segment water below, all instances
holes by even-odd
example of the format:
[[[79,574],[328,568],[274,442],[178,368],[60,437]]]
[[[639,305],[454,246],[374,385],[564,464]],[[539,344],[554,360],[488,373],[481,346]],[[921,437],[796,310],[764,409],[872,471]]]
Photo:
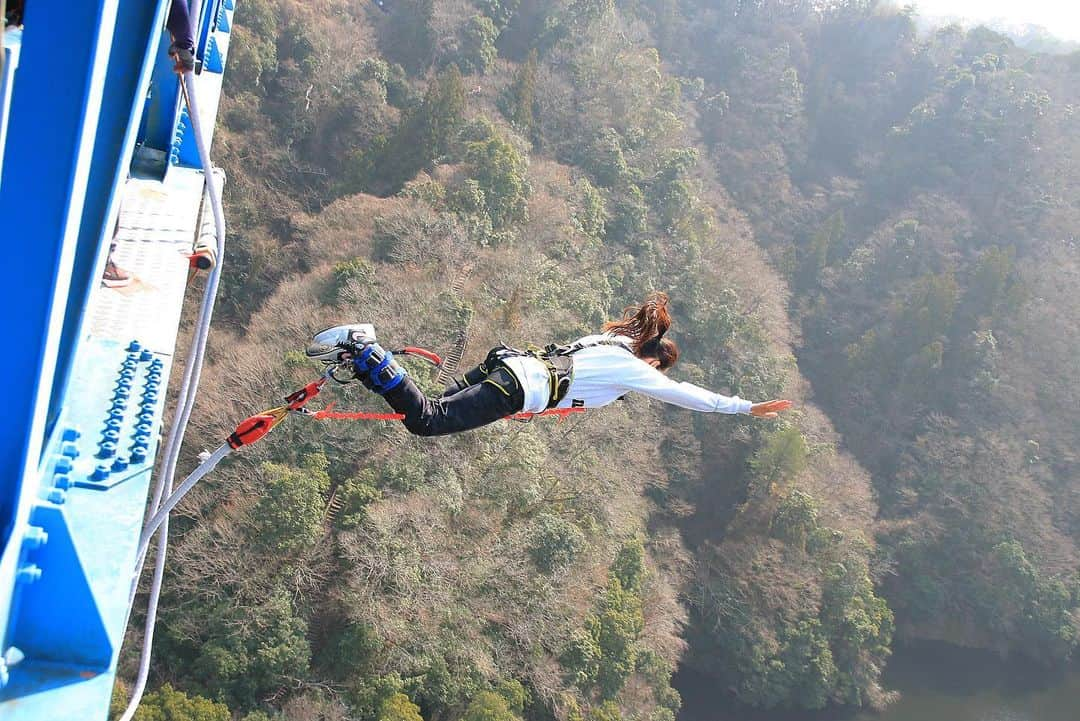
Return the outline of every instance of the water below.
[[[762,712],[738,707],[714,679],[685,669],[676,674],[674,684],[683,696],[683,706],[677,721],[1080,721],[1080,668],[1073,666],[1063,671],[1053,672],[1031,664],[1001,662],[991,654],[966,650],[942,644],[922,644],[915,647],[897,651],[891,659],[885,675],[886,687],[901,692],[901,698],[880,713],[833,710],[814,713]]]

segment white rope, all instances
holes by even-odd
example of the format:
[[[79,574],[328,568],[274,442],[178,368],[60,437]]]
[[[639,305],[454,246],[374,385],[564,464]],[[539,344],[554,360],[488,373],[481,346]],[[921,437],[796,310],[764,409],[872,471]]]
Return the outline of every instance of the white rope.
[[[139,550],[141,555],[145,556],[152,537],[159,528],[167,525],[170,512],[196,483],[204,476],[216,467],[219,461],[231,453],[232,449],[227,443],[223,443],[187,477],[175,491],[165,500],[161,506],[146,523],[140,538]]]
[[[163,465],[150,507],[152,516],[145,526],[141,538],[129,596],[129,612],[137,589],[152,535],[160,528],[158,547],[150,593],[138,674],[129,704],[118,721],[131,721],[144,693],[149,672],[155,622],[162,583],[168,538],[168,513],[197,481],[232,450],[224,443],[187,478],[173,494],[173,481],[180,450],[197,391],[224,257],[225,223],[221,199],[207,149],[198,110],[193,71],[185,71],[183,81],[191,128],[194,134],[213,214],[217,239],[217,261],[211,271],[201,304],[192,346],[189,350],[175,414],[163,453]],[[168,497],[163,505],[162,496]]]

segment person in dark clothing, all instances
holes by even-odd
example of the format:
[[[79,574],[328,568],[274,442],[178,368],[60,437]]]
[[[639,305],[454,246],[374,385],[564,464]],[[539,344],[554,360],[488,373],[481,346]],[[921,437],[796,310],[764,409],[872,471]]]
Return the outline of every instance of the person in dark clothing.
[[[172,41],[168,51],[169,56],[173,58],[176,63],[174,69],[177,74],[182,74],[187,71],[195,71],[195,57],[194,34],[186,0],[172,0],[166,25]]]
[[[7,0],[3,5],[3,11],[5,24],[5,28],[10,27],[17,28],[23,25],[24,0]]]

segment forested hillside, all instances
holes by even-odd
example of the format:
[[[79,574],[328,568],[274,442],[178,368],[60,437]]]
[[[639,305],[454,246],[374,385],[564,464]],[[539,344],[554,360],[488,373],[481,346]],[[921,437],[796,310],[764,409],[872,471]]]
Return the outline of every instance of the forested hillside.
[[[139,719],[438,721],[672,721],[681,703],[670,677],[679,663],[706,672],[743,704],[803,708],[887,703],[879,676],[895,639],[938,638],[1060,664],[1078,644],[1080,497],[1076,494],[1080,331],[1077,146],[1080,58],[1029,55],[994,33],[948,29],[920,42],[910,16],[866,2],[463,0],[240,0],[214,156],[226,168],[230,229],[224,293],[187,451],[190,459],[246,416],[318,374],[300,351],[314,331],[340,322],[373,321],[388,345],[420,344],[445,354],[467,336],[464,363],[478,363],[492,344],[567,341],[591,331],[654,288],[671,294],[682,358],[670,375],[747,398],[793,397],[798,409],[777,421],[692,413],[637,397],[563,421],[503,422],[456,437],[417,439],[396,424],[292,420],[218,470],[181,506],[159,623],[154,684]],[[331,392],[342,409],[384,410],[384,403],[358,385]],[[434,371],[407,360],[423,388],[436,392]]]

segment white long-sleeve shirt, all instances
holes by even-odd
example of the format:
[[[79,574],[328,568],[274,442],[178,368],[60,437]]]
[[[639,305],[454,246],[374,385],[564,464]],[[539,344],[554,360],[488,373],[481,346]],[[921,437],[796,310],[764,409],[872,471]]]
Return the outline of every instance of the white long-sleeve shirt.
[[[594,345],[573,353],[573,377],[567,393],[557,408],[577,407],[594,408],[609,404],[629,392],[637,392],[664,402],[700,412],[714,412],[730,414],[749,413],[752,403],[736,396],[728,397],[686,382],[677,382],[623,348],[611,345]],[[545,409],[550,396],[549,375],[544,362],[531,357],[517,357],[504,360],[521,383],[525,394],[524,412],[539,412]],[[583,343],[604,339],[620,340],[629,348],[633,341],[627,337],[608,335],[593,335],[579,340]]]

